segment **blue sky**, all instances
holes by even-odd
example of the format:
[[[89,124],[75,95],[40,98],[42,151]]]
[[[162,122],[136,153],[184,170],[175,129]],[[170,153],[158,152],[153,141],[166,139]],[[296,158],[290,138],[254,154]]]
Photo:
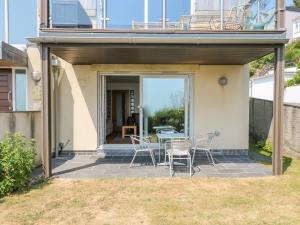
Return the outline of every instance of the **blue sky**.
[[[120,26],[131,26],[132,20],[142,22],[144,19],[144,0],[107,0],[107,15],[110,20],[107,25],[111,27]],[[190,0],[167,0],[167,18],[171,21],[178,21],[181,15],[186,15],[190,13]],[[155,22],[159,21],[162,17],[162,0],[148,0],[149,8],[149,22]]]
[[[37,22],[36,21],[36,0],[9,0],[10,4],[10,42],[14,44],[26,43],[25,37],[36,35]],[[129,26],[132,20],[143,21],[143,0],[107,0],[108,4],[108,17],[111,19],[108,25],[112,27],[121,25],[125,26]],[[180,15],[189,14],[190,8],[189,0],[167,0],[167,18],[171,21],[178,21]],[[162,7],[161,0],[149,0],[149,21],[152,22],[159,21],[162,13]],[[4,40],[4,0],[0,0],[0,40]],[[293,0],[287,0],[287,5],[292,4]]]
[[[25,37],[32,36],[36,35],[37,24],[36,19],[36,0],[9,0],[10,8],[10,42],[14,44],[26,43]],[[4,0],[0,0],[0,40],[4,40]]]

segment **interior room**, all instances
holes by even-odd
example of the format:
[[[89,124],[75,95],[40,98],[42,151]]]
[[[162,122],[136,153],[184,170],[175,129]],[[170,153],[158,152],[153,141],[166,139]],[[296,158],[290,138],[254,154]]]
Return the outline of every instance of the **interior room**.
[[[106,80],[106,142],[108,144],[129,144],[130,140],[129,135],[133,134],[138,135],[139,129],[139,107],[138,109],[139,102],[139,76],[107,76]]]

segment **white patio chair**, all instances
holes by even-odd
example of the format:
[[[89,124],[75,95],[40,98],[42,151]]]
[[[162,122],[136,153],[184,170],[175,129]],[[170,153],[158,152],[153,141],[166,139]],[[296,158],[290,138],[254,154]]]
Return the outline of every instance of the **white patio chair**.
[[[212,132],[214,133],[208,133],[207,135],[203,136],[195,137],[194,140],[194,147],[191,149],[194,151],[192,161],[193,164],[194,162],[195,155],[197,151],[204,151],[210,163],[214,166],[215,166],[215,161],[212,155],[211,150],[212,145],[215,137],[217,136],[217,132]]]
[[[186,159],[187,161],[187,166],[189,166],[190,174],[191,177],[192,175],[192,157],[190,153],[191,147],[191,142],[187,140],[172,140],[170,143],[170,148],[167,148],[169,160],[170,176],[173,176],[174,173],[173,172],[174,160],[178,159],[179,160]]]
[[[135,152],[131,162],[130,167],[132,167],[134,160],[137,154],[141,152],[149,152],[154,167],[156,166],[155,163],[154,150],[148,145],[150,145],[150,141],[149,138],[140,138],[139,136],[135,135],[130,135],[130,138]]]

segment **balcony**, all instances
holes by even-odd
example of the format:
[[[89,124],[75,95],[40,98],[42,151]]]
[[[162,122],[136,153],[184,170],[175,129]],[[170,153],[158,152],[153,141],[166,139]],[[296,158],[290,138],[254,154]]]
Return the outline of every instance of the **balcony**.
[[[50,9],[49,22],[49,28],[61,30],[89,30],[104,30],[145,31],[212,31],[252,31],[275,30],[275,16],[276,0],[183,0],[171,1],[163,0],[159,1],[151,0],[84,0],[49,0]]]

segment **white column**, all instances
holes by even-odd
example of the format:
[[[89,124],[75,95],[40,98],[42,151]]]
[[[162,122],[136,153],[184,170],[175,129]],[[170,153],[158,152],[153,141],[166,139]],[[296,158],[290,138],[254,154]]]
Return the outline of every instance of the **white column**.
[[[107,23],[107,1],[105,0],[103,0],[103,29],[106,29]]]
[[[191,15],[195,14],[195,8],[196,0],[191,0],[191,7],[190,5],[191,9],[190,7],[190,13]]]
[[[4,39],[6,43],[9,43],[9,0],[5,0],[4,3],[4,25],[5,29],[4,31],[5,35]]]
[[[98,29],[102,29],[103,27],[103,20],[102,22],[103,16],[103,7],[102,0],[97,0],[96,3],[96,11],[97,27]]]
[[[220,0],[220,26],[222,31],[224,27],[224,0]]]
[[[167,28],[166,27],[166,0],[163,0],[162,3],[163,3],[162,8],[163,13],[162,11],[162,17],[163,29]]]
[[[146,30],[148,27],[149,20],[148,13],[148,0],[144,0],[144,26]]]

